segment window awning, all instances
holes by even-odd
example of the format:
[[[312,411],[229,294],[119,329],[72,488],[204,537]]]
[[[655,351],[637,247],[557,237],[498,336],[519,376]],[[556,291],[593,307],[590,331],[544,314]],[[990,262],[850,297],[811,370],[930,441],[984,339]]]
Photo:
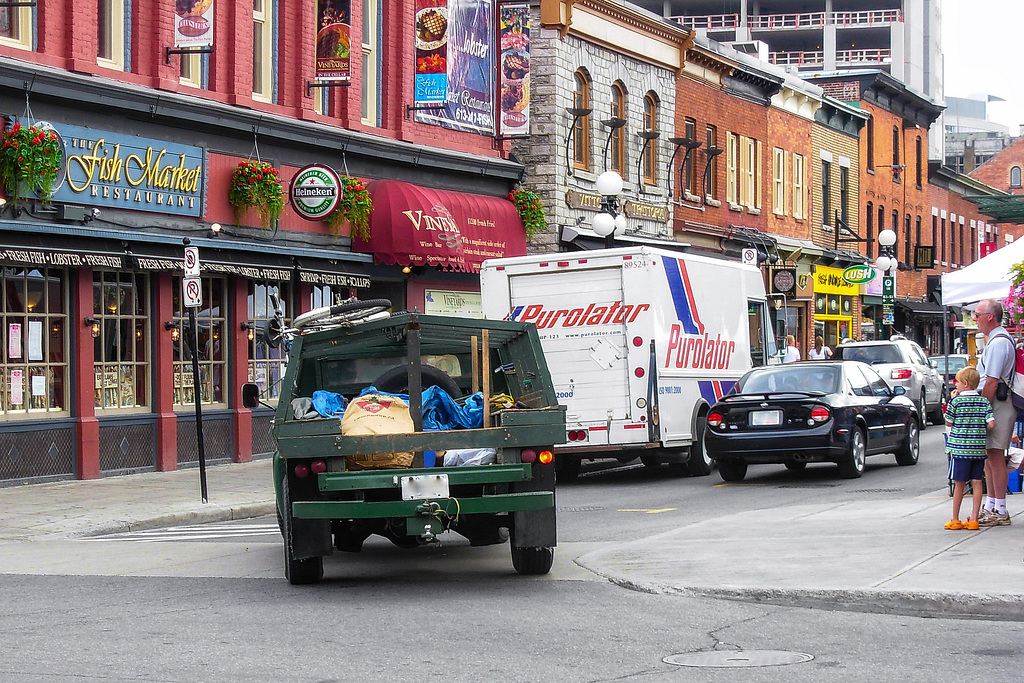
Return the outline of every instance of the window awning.
[[[926,301],[918,301],[910,299],[896,299],[896,304],[913,314],[919,317],[941,317],[943,314],[943,307],[937,304]]]
[[[973,203],[978,207],[979,212],[989,217],[992,221],[1000,223],[1024,224],[1024,195],[966,195],[962,198]]]
[[[374,208],[370,217],[370,239],[364,241],[353,236],[352,251],[374,254],[374,261],[380,264],[429,265],[448,270],[479,272],[481,263],[487,258],[526,255],[526,239],[522,221],[514,205],[504,198],[427,188],[399,181],[377,180],[368,185]]]

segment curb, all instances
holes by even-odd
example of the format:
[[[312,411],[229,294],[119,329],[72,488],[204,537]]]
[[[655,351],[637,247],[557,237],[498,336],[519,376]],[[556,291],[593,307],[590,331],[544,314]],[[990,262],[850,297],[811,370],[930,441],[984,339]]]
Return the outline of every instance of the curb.
[[[723,589],[670,586],[638,582],[606,576],[609,581],[621,587],[640,592],[717,599],[782,606],[923,617],[977,619],[1017,622],[1024,621],[1024,596],[1009,594],[954,593],[854,590],[744,589]]]
[[[265,502],[203,508],[182,512],[170,513],[144,519],[114,522],[79,532],[72,533],[69,537],[90,537],[190,524],[198,524],[255,518],[274,514],[277,506],[273,500]]]

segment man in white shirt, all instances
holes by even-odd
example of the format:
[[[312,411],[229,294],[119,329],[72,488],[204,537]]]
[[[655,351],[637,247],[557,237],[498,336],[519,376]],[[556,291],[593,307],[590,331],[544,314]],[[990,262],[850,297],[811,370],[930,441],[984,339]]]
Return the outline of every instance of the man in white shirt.
[[[979,330],[986,335],[985,349],[979,359],[978,368],[980,374],[979,393],[991,401],[995,420],[995,427],[989,430],[986,445],[987,458],[985,467],[988,496],[982,513],[978,521],[981,527],[1009,525],[1010,521],[1005,502],[1007,484],[1006,453],[1010,443],[1016,418],[1016,411],[1009,397],[1001,401],[995,396],[1000,380],[1009,381],[1015,371],[1015,344],[1011,336],[1001,325],[1003,310],[1001,303],[990,298],[979,303],[974,313]]]

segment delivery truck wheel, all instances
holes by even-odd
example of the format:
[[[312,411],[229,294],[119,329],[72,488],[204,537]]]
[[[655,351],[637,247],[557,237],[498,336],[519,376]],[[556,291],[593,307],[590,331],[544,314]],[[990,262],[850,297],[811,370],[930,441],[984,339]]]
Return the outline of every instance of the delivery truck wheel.
[[[694,430],[694,438],[690,448],[689,458],[686,465],[688,471],[691,476],[706,476],[710,474],[712,467],[712,462],[708,455],[705,447],[704,440],[706,425],[706,414],[703,413],[698,416]]]
[[[560,483],[565,483],[575,481],[579,476],[581,469],[582,459],[578,457],[568,456],[558,456],[556,459],[556,481]]]
[[[553,563],[553,557],[554,549],[549,547],[533,548],[519,548],[512,546],[511,555],[514,569],[520,575],[543,575],[549,572]]]
[[[303,585],[319,583],[323,576],[323,556],[303,559],[296,559],[293,554],[294,527],[292,513],[292,507],[289,492],[287,478],[282,483],[283,506],[285,511],[283,515],[285,558],[285,575],[291,585]]]

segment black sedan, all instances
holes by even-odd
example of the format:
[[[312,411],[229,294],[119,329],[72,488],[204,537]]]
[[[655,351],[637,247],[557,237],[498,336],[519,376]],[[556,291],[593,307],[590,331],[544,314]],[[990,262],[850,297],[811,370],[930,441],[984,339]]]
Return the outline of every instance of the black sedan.
[[[843,478],[860,478],[865,468],[866,456],[881,453],[895,453],[898,465],[914,465],[918,462],[920,417],[917,406],[905,396],[903,386],[891,390],[883,379],[865,363],[854,361],[809,361],[756,368],[743,376],[732,391],[715,404],[708,412],[705,445],[708,456],[716,461],[723,481],[740,481],[745,477],[748,464],[780,463],[792,470],[802,469],[809,462],[835,462]]]

